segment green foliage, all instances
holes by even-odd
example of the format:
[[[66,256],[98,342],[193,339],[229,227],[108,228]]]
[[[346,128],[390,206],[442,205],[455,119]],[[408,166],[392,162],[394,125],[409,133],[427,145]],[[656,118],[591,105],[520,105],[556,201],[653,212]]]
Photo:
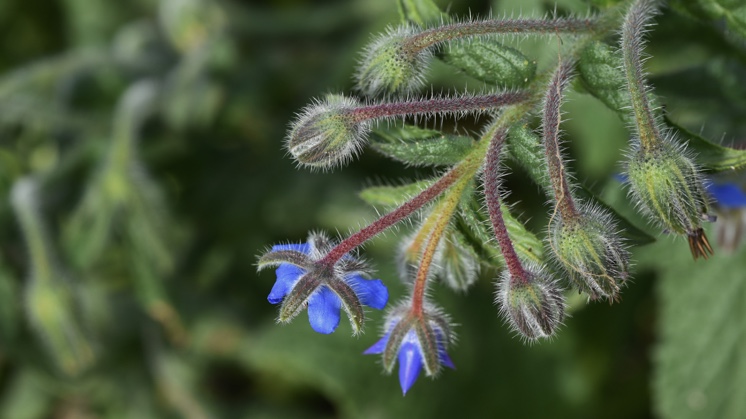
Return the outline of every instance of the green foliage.
[[[311,98],[333,89],[349,92],[357,54],[371,33],[402,20],[428,28],[450,18],[430,0],[303,2],[251,2],[188,0],[119,2],[80,0],[53,2],[5,0],[0,5],[0,117],[0,243],[0,417],[14,419],[61,417],[144,418],[474,417],[479,416],[583,418],[604,417],[743,418],[746,369],[740,350],[744,345],[744,247],[729,255],[719,247],[711,260],[692,263],[680,244],[665,237],[638,250],[631,285],[623,289],[623,301],[611,308],[571,297],[573,316],[554,341],[526,348],[505,329],[494,305],[494,280],[504,264],[483,205],[472,188],[464,196],[446,233],[445,258],[476,255],[484,269],[475,284],[460,270],[452,284],[434,283],[429,291],[454,317],[460,342],[449,352],[458,370],[445,370],[437,381],[422,378],[405,398],[374,358],[360,355],[373,341],[382,316],[372,312],[366,334],[351,340],[347,321],[330,337],[313,333],[303,316],[287,326],[276,326],[277,310],[265,300],[275,278],[272,273],[255,274],[255,258],[270,243],[303,241],[308,230],[355,231],[377,211],[387,212],[431,185],[432,180],[367,188],[354,197],[362,184],[426,178],[457,163],[480,143],[474,137],[484,119],[443,120],[442,130],[425,129],[429,122],[376,130],[370,146],[395,162],[369,151],[339,173],[300,172],[282,155],[288,120]],[[743,134],[743,6],[734,1],[673,1],[651,32],[650,81],[672,117],[666,122],[695,153],[706,170],[736,176],[746,165],[745,151],[711,142],[726,130],[725,144],[735,143]],[[479,41],[443,48],[432,70],[438,81],[451,80],[456,71],[497,88],[521,88],[536,78],[569,38],[548,38],[524,46],[522,39]],[[531,183],[508,174],[513,193],[502,213],[521,258],[546,264],[542,240],[547,196]],[[614,38],[588,46],[576,66],[582,88],[622,117],[626,101]],[[510,133],[508,156],[536,184],[546,189],[540,145],[530,120]],[[406,294],[391,259],[400,237],[385,233],[364,249],[396,301]],[[652,232],[620,200],[614,201],[614,217],[631,244],[652,243]],[[38,183],[38,211],[13,211],[9,197],[13,186],[30,177]],[[598,175],[578,176],[581,196],[611,211],[594,195],[612,189],[623,198],[622,187]],[[489,13],[486,2],[439,2],[454,16]],[[559,1],[558,14],[617,5],[616,0]],[[510,1],[493,4],[541,16],[554,10],[553,3]],[[577,173],[589,174],[572,132],[565,138]],[[619,161],[620,150],[599,146],[599,159]],[[571,120],[586,123],[583,113],[563,108]],[[153,89],[143,100],[129,101],[145,85]],[[597,132],[607,132],[606,123],[590,120]],[[468,291],[455,295],[445,285]]]
[[[451,165],[460,162],[474,145],[474,139],[466,136],[446,135],[439,131],[420,128],[416,126],[406,125],[404,126],[375,131],[372,137],[371,145],[373,149],[387,156],[412,166],[426,166]]]
[[[461,70],[466,74],[476,79],[500,88],[518,88],[526,86],[534,77],[536,73],[536,62],[530,59],[518,50],[494,41],[459,42],[449,46],[444,52],[442,58],[445,62]]]
[[[706,264],[694,262],[681,253],[673,253],[661,243],[648,250],[640,259],[643,266],[659,270],[657,293],[661,301],[658,328],[659,338],[654,353],[654,361],[658,367],[653,382],[656,410],[662,417],[683,419],[692,418],[740,418],[746,410],[746,398],[742,397],[746,382],[746,361],[743,357],[743,348],[746,343],[746,328],[743,302],[746,297],[746,284],[743,273],[746,268],[746,248],[742,247],[736,254],[716,254]],[[671,264],[664,269],[658,269],[657,261],[665,257]]]

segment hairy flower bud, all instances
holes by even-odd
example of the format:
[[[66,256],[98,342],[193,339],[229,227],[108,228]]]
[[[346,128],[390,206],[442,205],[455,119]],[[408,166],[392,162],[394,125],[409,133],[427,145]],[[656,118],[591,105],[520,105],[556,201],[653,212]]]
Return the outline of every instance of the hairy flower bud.
[[[713,252],[701,226],[702,221],[713,219],[708,213],[708,202],[701,174],[692,159],[688,157],[683,149],[674,145],[669,141],[662,141],[659,146],[651,150],[640,147],[632,151],[627,167],[631,195],[642,211],[668,231],[678,234],[687,235],[692,253],[695,259],[701,256],[706,258]]]
[[[339,164],[343,164],[357,154],[364,143],[370,128],[369,122],[356,120],[350,112],[360,104],[355,99],[339,95],[330,94],[323,99],[304,108],[292,124],[286,143],[287,149],[300,165],[315,167],[328,168]]]
[[[618,295],[621,286],[627,278],[629,269],[629,255],[609,215],[598,208],[586,207],[580,209],[580,217],[573,222],[567,222],[560,217],[554,218],[550,224],[548,238],[550,247],[555,258],[566,270],[573,285],[579,290],[588,294],[591,299],[605,298],[614,301]]]
[[[373,42],[365,51],[356,76],[358,90],[367,96],[375,96],[381,93],[409,93],[422,86],[424,79],[424,72],[432,55],[428,49],[414,49],[412,45],[406,43],[407,38],[417,33],[418,29],[412,26],[402,26],[397,28],[393,28]]]
[[[525,277],[520,279],[513,278],[508,269],[504,271],[498,283],[497,298],[501,313],[512,328],[527,340],[532,341],[553,336],[564,319],[564,297],[556,280],[552,279],[541,267],[531,264],[526,264],[524,271]]]

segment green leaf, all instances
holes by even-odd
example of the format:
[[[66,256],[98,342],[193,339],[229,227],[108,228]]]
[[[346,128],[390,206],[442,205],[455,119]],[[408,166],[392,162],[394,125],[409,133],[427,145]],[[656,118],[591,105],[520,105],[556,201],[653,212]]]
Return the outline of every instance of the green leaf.
[[[742,246],[739,252],[730,256],[720,251],[704,263],[693,261],[688,252],[680,243],[665,246],[666,241],[640,254],[641,266],[660,267],[660,261],[665,260],[665,269],[659,269],[658,286],[659,308],[657,345],[654,352],[653,398],[658,415],[665,419],[733,419],[746,417],[746,359],[743,355],[746,344],[746,305],[746,284],[743,274],[746,269],[746,247]]]
[[[617,112],[623,119],[628,118],[629,97],[625,88],[625,79],[622,69],[622,60],[617,50],[610,46],[601,42],[596,41],[589,44],[582,52],[578,65],[579,75],[585,89],[611,109]]]
[[[390,208],[394,208],[400,205],[410,199],[433,183],[432,179],[431,180],[419,181],[409,184],[398,186],[377,186],[366,188],[359,193],[360,198],[369,204],[375,207]]]
[[[460,162],[463,158],[472,148],[475,142],[472,137],[447,135],[439,131],[424,129],[406,124],[405,126],[375,131],[372,136],[371,147],[382,154],[397,160],[413,166],[427,166],[450,165]]]
[[[696,153],[696,159],[707,171],[718,172],[730,170],[737,170],[746,167],[746,150],[735,149],[716,144],[678,125],[669,119],[665,118],[666,123],[677,130],[680,135],[679,139],[684,142],[688,143],[689,149]]]
[[[429,23],[438,22],[442,19],[446,19],[449,17],[444,13],[440,9],[432,0],[399,0],[397,3],[399,12],[401,17],[404,22],[410,22],[422,27],[426,26]]]
[[[526,126],[511,129],[508,138],[508,154],[517,164],[527,172],[532,180],[543,189],[548,196],[552,195],[551,186],[545,168],[544,153],[539,136]],[[656,240],[653,237],[635,226],[623,216],[602,201],[589,190],[582,186],[576,189],[578,197],[593,205],[607,210],[624,236],[631,244],[638,245],[648,244]]]
[[[692,17],[701,20],[711,20],[709,21],[724,19],[729,29],[744,38],[746,38],[746,6],[742,1],[736,0],[673,0],[671,3],[672,7],[687,14]]]
[[[447,63],[462,70],[468,75],[478,80],[504,88],[511,88],[524,87],[533,79],[536,73],[536,62],[528,58],[518,50],[494,41],[472,41],[453,43],[443,54],[442,59]]]
[[[459,215],[456,221],[457,228],[463,236],[465,243],[470,245],[479,256],[490,264],[496,267],[504,267],[504,261],[499,248],[496,243],[488,215],[482,210],[482,206],[473,195],[467,202],[462,202]],[[501,208],[506,227],[511,238],[516,251],[524,260],[529,260],[539,263],[543,263],[543,247],[542,242],[511,214],[507,206],[503,205]]]

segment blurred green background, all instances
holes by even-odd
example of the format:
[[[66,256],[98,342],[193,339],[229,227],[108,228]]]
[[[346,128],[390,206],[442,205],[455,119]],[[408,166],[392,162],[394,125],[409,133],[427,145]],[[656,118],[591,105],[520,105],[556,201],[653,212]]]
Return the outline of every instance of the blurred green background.
[[[371,311],[365,335],[351,338],[348,324],[329,337],[312,332],[303,314],[290,325],[275,325],[276,308],[266,301],[275,275],[255,272],[256,256],[275,242],[303,242],[309,230],[346,233],[374,220],[375,212],[356,196],[364,186],[427,177],[433,170],[405,168],[369,151],[345,168],[326,174],[297,169],[282,147],[287,124],[304,105],[326,92],[350,92],[357,55],[374,34],[400,21],[396,0],[275,1],[143,0],[1,0],[0,5],[0,193],[7,198],[0,201],[0,418],[391,418],[396,417],[711,418],[746,418],[746,252],[743,247],[694,264],[684,243],[665,236],[636,252],[637,270],[619,305],[586,304],[572,296],[571,316],[555,340],[526,347],[497,317],[491,271],[465,295],[436,285],[432,294],[456,320],[459,343],[449,351],[457,367],[433,381],[423,377],[404,398],[395,376],[385,376],[377,358],[360,354],[378,339],[381,313]],[[661,16],[650,45],[652,78],[674,120],[687,127],[732,144],[746,137],[744,40],[730,37],[720,21],[696,21],[682,12],[684,5]],[[650,228],[630,210],[619,184],[610,183],[628,135],[619,117],[578,88],[568,101],[566,129],[577,177],[644,228]],[[454,15],[522,12],[540,17],[555,7],[549,1],[479,1],[438,3]],[[387,234],[365,248],[395,301],[405,294],[392,266],[398,235]],[[507,178],[520,209],[535,231],[541,234],[544,197],[517,170]],[[465,85],[480,87],[441,65],[432,70],[435,90]],[[557,10],[584,13],[595,1],[563,0]],[[526,50],[539,55],[546,40],[530,42]]]

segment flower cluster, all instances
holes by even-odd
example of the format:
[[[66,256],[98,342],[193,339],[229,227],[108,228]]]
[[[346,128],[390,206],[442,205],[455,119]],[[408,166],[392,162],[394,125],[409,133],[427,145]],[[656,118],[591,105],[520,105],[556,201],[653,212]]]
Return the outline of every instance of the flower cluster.
[[[455,368],[447,350],[454,339],[450,318],[428,298],[434,277],[462,292],[487,272],[495,279],[496,303],[507,324],[528,343],[555,337],[565,317],[565,289],[571,288],[585,294],[589,300],[617,301],[630,275],[630,237],[650,237],[580,186],[568,169],[561,139],[562,107],[566,89],[579,70],[589,92],[631,121],[632,136],[623,175],[635,206],[664,230],[687,237],[694,259],[714,254],[702,224],[711,220],[708,193],[714,197],[719,214],[738,210],[741,230],[745,229],[746,194],[731,183],[705,183],[704,170],[654,105],[655,97],[646,80],[642,62],[645,31],[657,9],[653,0],[633,0],[586,18],[504,19],[450,21],[428,28],[407,23],[384,34],[367,48],[357,71],[357,89],[367,100],[333,93],[307,106],[291,125],[285,146],[298,165],[325,170],[351,161],[369,141],[377,141],[376,150],[408,164],[448,167],[437,179],[398,187],[371,188],[363,196],[371,203],[394,209],[337,243],[320,234],[311,234],[305,244],[276,245],[259,259],[259,268],[275,267],[277,278],[267,300],[280,305],[279,322],[288,322],[306,308],[312,328],[319,333],[331,333],[339,326],[341,309],[348,313],[354,333],[362,332],[365,306],[383,310],[388,300],[388,290],[380,279],[370,279],[370,268],[354,254],[355,249],[387,229],[419,215],[416,231],[406,236],[399,247],[399,272],[410,291],[403,303],[388,311],[381,339],[364,353],[382,355],[384,370],[391,373],[398,361],[401,390],[406,394],[421,373],[434,378],[444,367]],[[546,240],[542,241],[510,213],[502,180],[504,154],[523,166],[550,199]],[[519,67],[520,81],[509,75],[496,83],[501,89],[474,94],[415,96],[425,84],[427,63],[438,58],[483,81],[486,73],[498,78],[506,66]],[[504,34],[553,35],[564,35],[557,65],[537,74],[535,62],[516,50],[488,41]],[[410,124],[436,117],[460,118],[468,114],[488,115],[478,140]],[[621,28],[621,55],[604,43]],[[379,121],[389,122],[389,131],[378,128]]]

